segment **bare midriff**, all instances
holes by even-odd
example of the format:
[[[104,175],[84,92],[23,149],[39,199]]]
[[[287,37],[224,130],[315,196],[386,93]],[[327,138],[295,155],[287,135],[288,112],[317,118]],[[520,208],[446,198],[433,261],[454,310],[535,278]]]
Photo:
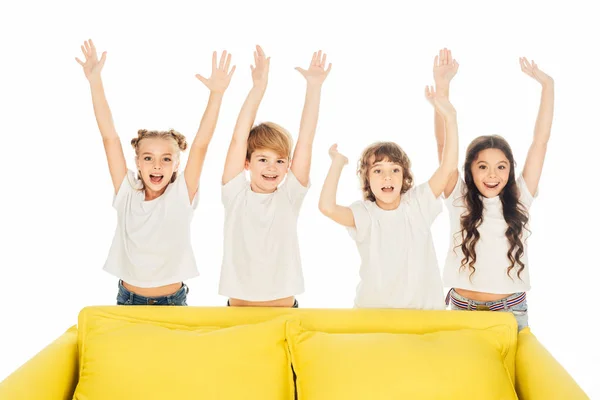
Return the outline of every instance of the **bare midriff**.
[[[135,294],[146,297],[161,297],[171,295],[178,291],[182,286],[182,282],[175,283],[163,286],[156,287],[152,288],[143,288],[131,285],[123,281],[122,283],[125,288],[129,291]]]
[[[292,307],[295,302],[294,296],[278,299],[270,301],[264,301],[258,302],[248,301],[232,298],[229,299],[229,306],[246,307]]]
[[[462,289],[455,288],[454,291],[461,296],[471,300],[485,302],[495,301],[500,300],[512,295],[514,293],[502,294],[498,294],[481,292],[473,291]]]

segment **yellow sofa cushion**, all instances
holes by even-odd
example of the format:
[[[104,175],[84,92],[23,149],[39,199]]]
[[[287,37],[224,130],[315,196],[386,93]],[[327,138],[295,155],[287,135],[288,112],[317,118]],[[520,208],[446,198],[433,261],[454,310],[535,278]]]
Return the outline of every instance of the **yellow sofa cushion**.
[[[514,334],[509,326],[500,325],[481,330],[473,329],[463,329],[421,334],[389,333],[329,333],[306,329],[298,320],[288,321],[286,335],[297,380],[298,400],[405,399],[469,399],[504,400],[517,398],[511,376],[504,363]]]
[[[79,380],[73,400],[164,399],[231,399],[252,397],[267,400],[293,399],[294,393],[293,380],[287,348],[285,344],[285,320],[279,318],[266,322],[225,328],[179,325],[172,323],[154,323],[129,317],[121,317],[105,313],[88,314],[82,328],[86,331],[80,335],[80,369]]]

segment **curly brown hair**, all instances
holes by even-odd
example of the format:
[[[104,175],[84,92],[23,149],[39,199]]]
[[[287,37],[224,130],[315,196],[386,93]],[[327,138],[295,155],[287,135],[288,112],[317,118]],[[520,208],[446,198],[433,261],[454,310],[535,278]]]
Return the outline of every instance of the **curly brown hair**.
[[[403,181],[401,191],[402,194],[409,190],[413,185],[413,178],[411,170],[411,163],[409,158],[399,145],[393,142],[375,142],[366,148],[363,152],[357,166],[357,174],[359,177],[364,200],[376,201],[375,197],[371,189],[368,174],[369,169],[372,164],[385,160],[391,162],[399,164],[402,168],[403,176]],[[370,160],[374,157],[373,161]]]
[[[152,138],[159,138],[167,140],[174,140],[177,146],[180,151],[185,151],[187,148],[187,142],[185,136],[178,132],[172,129],[165,131],[159,131],[155,130],[149,131],[145,129],[140,129],[136,138],[131,139],[131,144],[135,151],[136,157],[139,156],[139,144],[143,139]],[[172,176],[170,182],[171,184],[175,181],[177,177],[177,172],[175,171]],[[143,186],[144,184],[138,170],[138,178],[142,183]]]
[[[480,193],[475,184],[471,170],[471,166],[477,159],[480,152],[487,149],[497,149],[503,152],[510,164],[509,178],[506,185],[499,194],[502,205],[504,218],[508,226],[505,235],[510,245],[507,255],[510,264],[507,269],[507,275],[512,278],[509,272],[518,265],[517,275],[519,279],[525,266],[521,260],[524,253],[524,245],[522,239],[522,234],[528,222],[529,218],[527,210],[519,200],[519,190],[515,177],[515,163],[512,151],[507,141],[499,135],[491,135],[487,136],[481,136],[473,140],[468,147],[464,168],[466,192],[462,195],[467,211],[461,215],[461,229],[462,243],[455,247],[460,247],[464,256],[461,262],[461,269],[468,265],[470,272],[470,280],[475,272],[475,265],[477,258],[475,248],[480,238],[478,228],[482,222],[483,204]]]

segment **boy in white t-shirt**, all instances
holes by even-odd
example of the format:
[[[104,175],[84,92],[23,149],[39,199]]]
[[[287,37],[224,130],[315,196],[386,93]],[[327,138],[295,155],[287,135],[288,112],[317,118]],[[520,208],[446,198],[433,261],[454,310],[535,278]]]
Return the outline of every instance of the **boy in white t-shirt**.
[[[511,147],[503,137],[496,135],[478,137],[469,144],[464,165],[464,179],[456,171],[449,181],[444,193],[450,217],[450,242],[443,273],[444,286],[450,288],[445,302],[454,310],[511,312],[515,317],[519,331],[528,326],[528,308],[526,294],[530,287],[527,241],[529,234],[529,209],[536,196],[552,125],[554,100],[554,83],[552,78],[539,69],[535,63],[521,57],[520,65],[523,72],[542,85],[541,100],[532,143],[521,176],[515,173],[515,162]],[[450,81],[456,72],[451,53],[444,48],[436,59],[434,74],[437,90],[448,93]],[[444,126],[436,115],[435,130],[438,148],[444,144]]]
[[[229,297],[228,306],[241,306],[297,307],[295,296],[304,292],[304,286],[297,232],[297,220],[303,200],[309,187],[309,177],[313,141],[317,125],[321,88],[331,68],[325,69],[326,55],[319,52],[314,54],[308,70],[296,68],[307,80],[305,104],[302,116],[298,140],[292,157],[293,142],[289,133],[277,124],[266,122],[253,127],[257,111],[267,86],[270,58],[266,57],[261,47],[257,46],[254,54],[255,66],[251,67],[253,84],[238,117],[227,156],[222,181],[222,200],[225,210],[224,245],[219,294]],[[250,181],[245,177],[245,170],[250,171]]]
[[[190,226],[194,210],[197,206],[199,179],[209,143],[214,132],[224,92],[227,88],[235,68],[229,69],[231,56],[224,51],[217,67],[217,54],[213,53],[211,77],[207,79],[199,75],[195,76],[210,89],[210,97],[198,131],[191,147],[184,173],[179,175],[180,152],[187,148],[185,137],[174,130],[164,131],[138,130],[138,137],[131,140],[136,156],[136,172],[128,170],[120,140],[115,128],[102,84],[101,73],[106,57],[106,52],[98,59],[94,44],[90,39],[81,47],[85,57],[85,62],[78,59],[90,84],[95,115],[103,141],[114,189],[113,207],[117,210],[118,222],[113,241],[103,270],[119,278],[117,305],[186,305],[187,287],[183,281],[199,275],[191,245]]]
[[[447,98],[434,92],[432,88],[426,88],[426,97],[443,117],[446,124],[446,139],[441,165],[427,182],[415,187],[410,169],[410,161],[400,146],[391,142],[378,142],[364,150],[358,166],[364,200],[355,202],[349,207],[338,205],[336,201],[336,192],[341,172],[348,159],[337,151],[337,144],[330,148],[332,163],[321,193],[319,208],[323,214],[340,224],[347,227],[351,236],[355,240],[361,257],[360,278],[355,300],[355,307],[425,309],[444,309],[443,289],[430,229],[431,225],[442,209],[440,197],[450,175],[456,170],[458,159],[457,125],[456,112]]]

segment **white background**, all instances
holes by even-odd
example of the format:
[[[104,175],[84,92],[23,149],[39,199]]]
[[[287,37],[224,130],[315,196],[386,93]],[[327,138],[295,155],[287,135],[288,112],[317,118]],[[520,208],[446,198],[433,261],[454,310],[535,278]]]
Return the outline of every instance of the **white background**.
[[[345,205],[361,197],[354,167],[362,149],[375,140],[395,140],[408,152],[417,184],[427,180],[437,167],[432,108],[422,95],[425,84],[432,84],[432,61],[439,48],[449,47],[461,66],[451,86],[451,100],[458,111],[461,163],[469,141],[482,134],[501,134],[511,143],[520,170],[531,142],[541,86],[519,70],[518,56],[534,59],[556,82],[555,118],[538,198],[531,209],[532,229],[529,252],[533,290],[528,294],[531,330],[592,398],[600,398],[600,352],[594,327],[598,314],[598,205],[599,165],[598,93],[600,88],[597,14],[585,5],[553,6],[545,2],[417,2],[407,9],[393,2],[266,2],[191,2],[188,6],[172,2],[35,2],[3,4],[0,14],[1,183],[0,320],[0,381],[76,322],[78,311],[86,305],[115,304],[117,280],[101,270],[117,223],[112,204],[112,187],[90,100],[89,85],[74,57],[82,57],[79,47],[89,37],[108,54],[103,74],[107,95],[130,167],[134,165],[129,141],[139,129],[177,129],[193,140],[209,91],[193,77],[197,72],[209,76],[212,50],[229,50],[238,69],[226,94],[201,181],[201,201],[193,223],[193,244],[202,277],[190,281],[189,305],[223,305],[226,299],[217,295],[221,256],[223,212],[220,200],[220,176],[236,116],[251,85],[250,68],[253,46],[260,43],[272,59],[269,86],[256,121],[273,120],[288,128],[296,138],[304,96],[304,79],[293,67],[307,67],[313,51],[323,49],[334,66],[323,88],[321,114],[315,144],[310,190],[300,215],[299,234],[307,291],[298,298],[302,307],[352,307],[360,257],[346,230],[318,213],[318,196],[329,165],[327,150],[334,141],[350,159],[341,179],[338,200]],[[448,215],[445,209],[432,227],[440,268],[448,245]]]

